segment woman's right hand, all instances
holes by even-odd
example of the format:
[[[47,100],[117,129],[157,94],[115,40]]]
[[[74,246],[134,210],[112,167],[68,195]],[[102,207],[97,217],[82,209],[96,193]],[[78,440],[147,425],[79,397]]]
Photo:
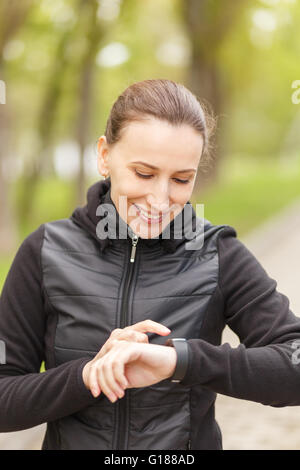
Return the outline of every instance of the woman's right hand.
[[[147,332],[154,333],[163,336],[169,335],[171,331],[166,327],[161,324],[151,320],[145,320],[121,329],[118,328],[112,331],[108,339],[95,357],[84,366],[82,374],[84,385],[90,390],[94,397],[97,397],[101,391],[98,384],[97,377],[99,373],[98,367],[100,359],[116,345],[120,341],[126,341],[140,343],[149,343],[148,339]],[[124,391],[120,389],[120,394],[119,399],[124,395]]]

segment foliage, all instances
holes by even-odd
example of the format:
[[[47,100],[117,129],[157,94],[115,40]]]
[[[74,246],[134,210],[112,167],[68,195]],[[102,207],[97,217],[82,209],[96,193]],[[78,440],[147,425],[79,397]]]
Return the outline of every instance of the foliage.
[[[193,0],[90,0],[24,0],[21,5],[17,0],[2,0],[0,8],[0,79],[6,79],[7,103],[5,107],[10,124],[10,145],[0,151],[0,177],[2,170],[8,184],[20,240],[45,221],[68,216],[77,204],[76,193],[79,184],[75,177],[61,180],[53,156],[62,143],[70,141],[79,146],[80,118],[89,123],[86,136],[82,140],[93,146],[99,136],[103,134],[110,109],[118,94],[132,82],[149,78],[169,78],[185,84],[195,61],[195,48],[214,63],[214,71],[222,99],[222,109],[218,111],[218,152],[221,146],[223,159],[219,167],[219,178],[206,194],[199,193],[199,198],[205,197],[207,216],[217,223],[231,223],[243,233],[297,197],[300,176],[298,170],[289,172],[290,166],[297,169],[299,165],[300,123],[300,105],[291,103],[292,83],[299,78],[299,43],[297,39],[300,16],[300,3],[292,0],[240,0],[238,10],[234,1],[203,0],[200,5]],[[90,82],[89,102],[85,108],[81,85],[87,61],[92,57],[94,62],[93,78]],[[190,4],[189,14],[201,7],[208,20],[197,13],[192,18],[187,13]],[[120,59],[120,45],[128,56],[114,64],[107,59]],[[236,168],[236,161],[241,170],[232,177],[232,167]],[[96,35],[91,36],[91,24],[95,26]],[[83,185],[87,188],[90,176],[87,175]],[[91,22],[91,11],[93,16],[97,10],[95,21]],[[224,181],[223,175],[227,173],[231,176]],[[197,95],[202,99],[201,90],[197,89]],[[83,115],[83,109],[87,109],[88,116]]]

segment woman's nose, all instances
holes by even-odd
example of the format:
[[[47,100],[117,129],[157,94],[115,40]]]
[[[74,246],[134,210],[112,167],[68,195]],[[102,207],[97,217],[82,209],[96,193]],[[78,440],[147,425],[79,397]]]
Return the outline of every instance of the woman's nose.
[[[156,202],[153,204],[151,204],[151,208],[154,213],[157,213],[162,212],[162,213],[170,211],[169,210],[169,203],[164,203]]]
[[[161,185],[156,189],[156,193],[150,194],[148,197],[148,202],[151,206],[153,211],[156,212],[167,212],[169,209],[170,202],[169,201],[169,190],[168,185]]]

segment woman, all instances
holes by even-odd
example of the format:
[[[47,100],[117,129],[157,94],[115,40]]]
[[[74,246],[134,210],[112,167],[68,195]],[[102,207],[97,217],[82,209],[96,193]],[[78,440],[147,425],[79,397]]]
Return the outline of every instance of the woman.
[[[89,188],[86,206],[77,208],[69,218],[43,224],[22,243],[11,266],[1,295],[0,338],[6,346],[6,363],[0,366],[0,432],[20,430],[47,422],[47,432],[42,446],[46,449],[222,449],[221,434],[214,417],[216,392],[273,406],[300,405],[300,368],[293,359],[295,341],[300,339],[300,320],[290,311],[288,298],[276,291],[276,282],[270,278],[255,258],[237,238],[234,228],[199,220],[189,201],[199,166],[209,145],[207,123],[200,103],[185,87],[168,80],[147,80],[130,85],[112,106],[105,133],[98,141],[98,170],[105,178]],[[226,323],[239,336],[241,343],[236,349],[221,343],[221,335]],[[46,365],[46,373],[38,373],[43,359]]]

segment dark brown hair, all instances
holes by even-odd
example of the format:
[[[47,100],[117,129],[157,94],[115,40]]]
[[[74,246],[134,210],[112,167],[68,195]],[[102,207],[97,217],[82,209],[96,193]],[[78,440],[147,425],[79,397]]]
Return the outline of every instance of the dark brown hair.
[[[122,132],[130,122],[147,119],[151,116],[158,119],[164,120],[171,124],[176,125],[186,124],[190,126],[202,135],[204,143],[201,161],[201,167],[207,165],[211,158],[211,150],[210,139],[215,126],[215,119],[212,114],[208,109],[208,105],[201,104],[196,96],[183,85],[167,79],[152,79],[134,83],[125,89],[115,102],[112,107],[106,126],[105,134],[108,144],[112,145],[118,142],[122,136]]]

